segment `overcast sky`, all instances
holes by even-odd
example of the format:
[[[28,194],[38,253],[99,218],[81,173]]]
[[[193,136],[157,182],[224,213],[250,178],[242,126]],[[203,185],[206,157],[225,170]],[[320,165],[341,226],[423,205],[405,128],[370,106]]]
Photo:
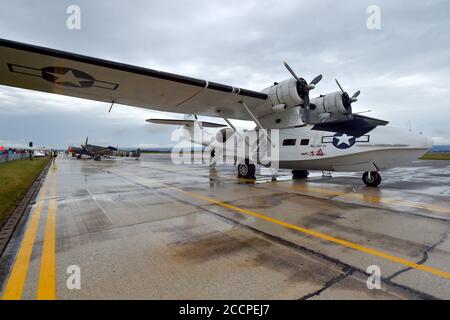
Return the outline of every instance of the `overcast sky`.
[[[409,120],[413,129],[433,137],[438,144],[450,143],[450,1],[361,1],[265,1],[261,0],[193,1],[164,0],[158,1],[126,1],[0,0],[0,38],[8,39],[195,77],[250,89],[259,90],[290,77],[282,64],[282,60],[287,60],[298,74],[310,80],[319,73],[323,73],[324,79],[311,94],[312,97],[338,89],[333,80],[336,76],[350,95],[359,88],[362,92],[358,102],[353,105],[354,111],[373,110],[367,115],[391,121],[392,126],[406,128]],[[165,115],[147,110],[116,105],[110,114],[108,104],[0,86],[0,144],[25,144],[32,139],[35,144],[62,148],[82,143],[88,134],[92,143],[125,146],[169,146],[175,143],[170,138],[173,127],[147,124],[144,120],[150,117],[161,117]],[[69,30],[66,26],[67,6],[77,4],[81,9],[81,30]],[[366,11],[369,5],[378,5],[381,10],[381,30],[368,30],[366,23],[369,16]]]

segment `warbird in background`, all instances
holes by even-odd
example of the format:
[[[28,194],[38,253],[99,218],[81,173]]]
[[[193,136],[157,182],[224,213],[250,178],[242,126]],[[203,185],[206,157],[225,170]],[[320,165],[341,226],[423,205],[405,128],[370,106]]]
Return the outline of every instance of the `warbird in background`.
[[[258,92],[193,78],[75,54],[6,40],[0,40],[0,84],[87,99],[176,113],[202,115],[222,118],[231,126],[218,132],[225,141],[236,130],[229,119],[251,120],[255,122],[256,130],[280,129],[278,141],[270,141],[279,146],[279,167],[293,170],[293,178],[306,178],[309,170],[363,172],[363,182],[369,186],[378,186],[381,181],[380,171],[417,159],[431,147],[431,140],[418,134],[386,126],[388,122],[352,113],[352,105],[357,99],[359,91],[351,96],[338,84],[340,90],[311,99],[309,95],[321,79],[321,74],[309,82],[299,78],[286,62],[285,65],[293,77]],[[255,167],[254,159],[239,159],[238,175],[248,178],[254,177]],[[199,120],[148,120],[150,121],[184,125],[187,130],[204,127]]]
[[[69,146],[68,151],[69,154],[72,154],[72,156],[81,159],[82,155],[86,155],[93,158],[96,161],[100,161],[102,156],[122,156],[139,158],[141,154],[140,149],[138,149],[135,151],[129,151],[121,150],[117,148],[110,146],[106,147],[88,144],[88,137],[86,137],[85,143],[78,147]]]

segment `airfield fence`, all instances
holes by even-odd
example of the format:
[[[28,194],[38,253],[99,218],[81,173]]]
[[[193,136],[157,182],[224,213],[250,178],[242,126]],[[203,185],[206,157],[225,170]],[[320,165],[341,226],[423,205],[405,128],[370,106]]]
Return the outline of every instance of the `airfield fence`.
[[[29,157],[29,154],[27,153],[15,153],[11,154],[4,154],[0,155],[0,163],[2,163],[15,160],[25,159]]]

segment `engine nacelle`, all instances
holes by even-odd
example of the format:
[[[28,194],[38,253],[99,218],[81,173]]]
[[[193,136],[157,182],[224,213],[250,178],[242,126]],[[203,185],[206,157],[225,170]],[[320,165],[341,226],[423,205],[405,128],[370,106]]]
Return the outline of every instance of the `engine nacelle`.
[[[287,80],[286,80],[272,86],[263,90],[263,92],[267,94],[270,102],[272,106],[277,106],[284,105],[287,107],[293,107],[299,105],[304,101],[300,97],[297,90],[297,83],[296,79],[292,78]]]
[[[351,116],[352,112],[351,107],[351,103],[349,103],[342,92],[338,91],[317,97],[310,100],[310,108],[311,122],[314,123],[320,123],[320,122],[336,120],[347,117]],[[301,113],[302,121],[305,122],[303,108],[301,108]]]
[[[217,132],[216,136],[216,140],[221,143],[225,143],[235,132],[234,129],[230,128],[224,128]]]

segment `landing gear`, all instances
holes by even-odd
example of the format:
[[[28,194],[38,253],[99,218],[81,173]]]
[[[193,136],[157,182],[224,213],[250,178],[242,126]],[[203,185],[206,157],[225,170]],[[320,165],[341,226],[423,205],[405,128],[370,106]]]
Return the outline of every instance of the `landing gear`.
[[[377,171],[373,171],[371,172],[365,172],[362,177],[364,183],[369,187],[377,187],[381,182],[381,176]]]
[[[75,158],[80,159],[81,159],[81,154],[80,154]]]
[[[238,177],[241,178],[251,179],[255,179],[255,175],[256,169],[255,165],[251,163],[250,162],[247,158],[244,162],[239,164],[238,167]]]
[[[101,160],[101,156],[97,155],[95,156],[94,157],[94,161],[100,161]]]
[[[294,179],[306,179],[309,175],[309,171],[307,170],[292,170],[293,178]]]

